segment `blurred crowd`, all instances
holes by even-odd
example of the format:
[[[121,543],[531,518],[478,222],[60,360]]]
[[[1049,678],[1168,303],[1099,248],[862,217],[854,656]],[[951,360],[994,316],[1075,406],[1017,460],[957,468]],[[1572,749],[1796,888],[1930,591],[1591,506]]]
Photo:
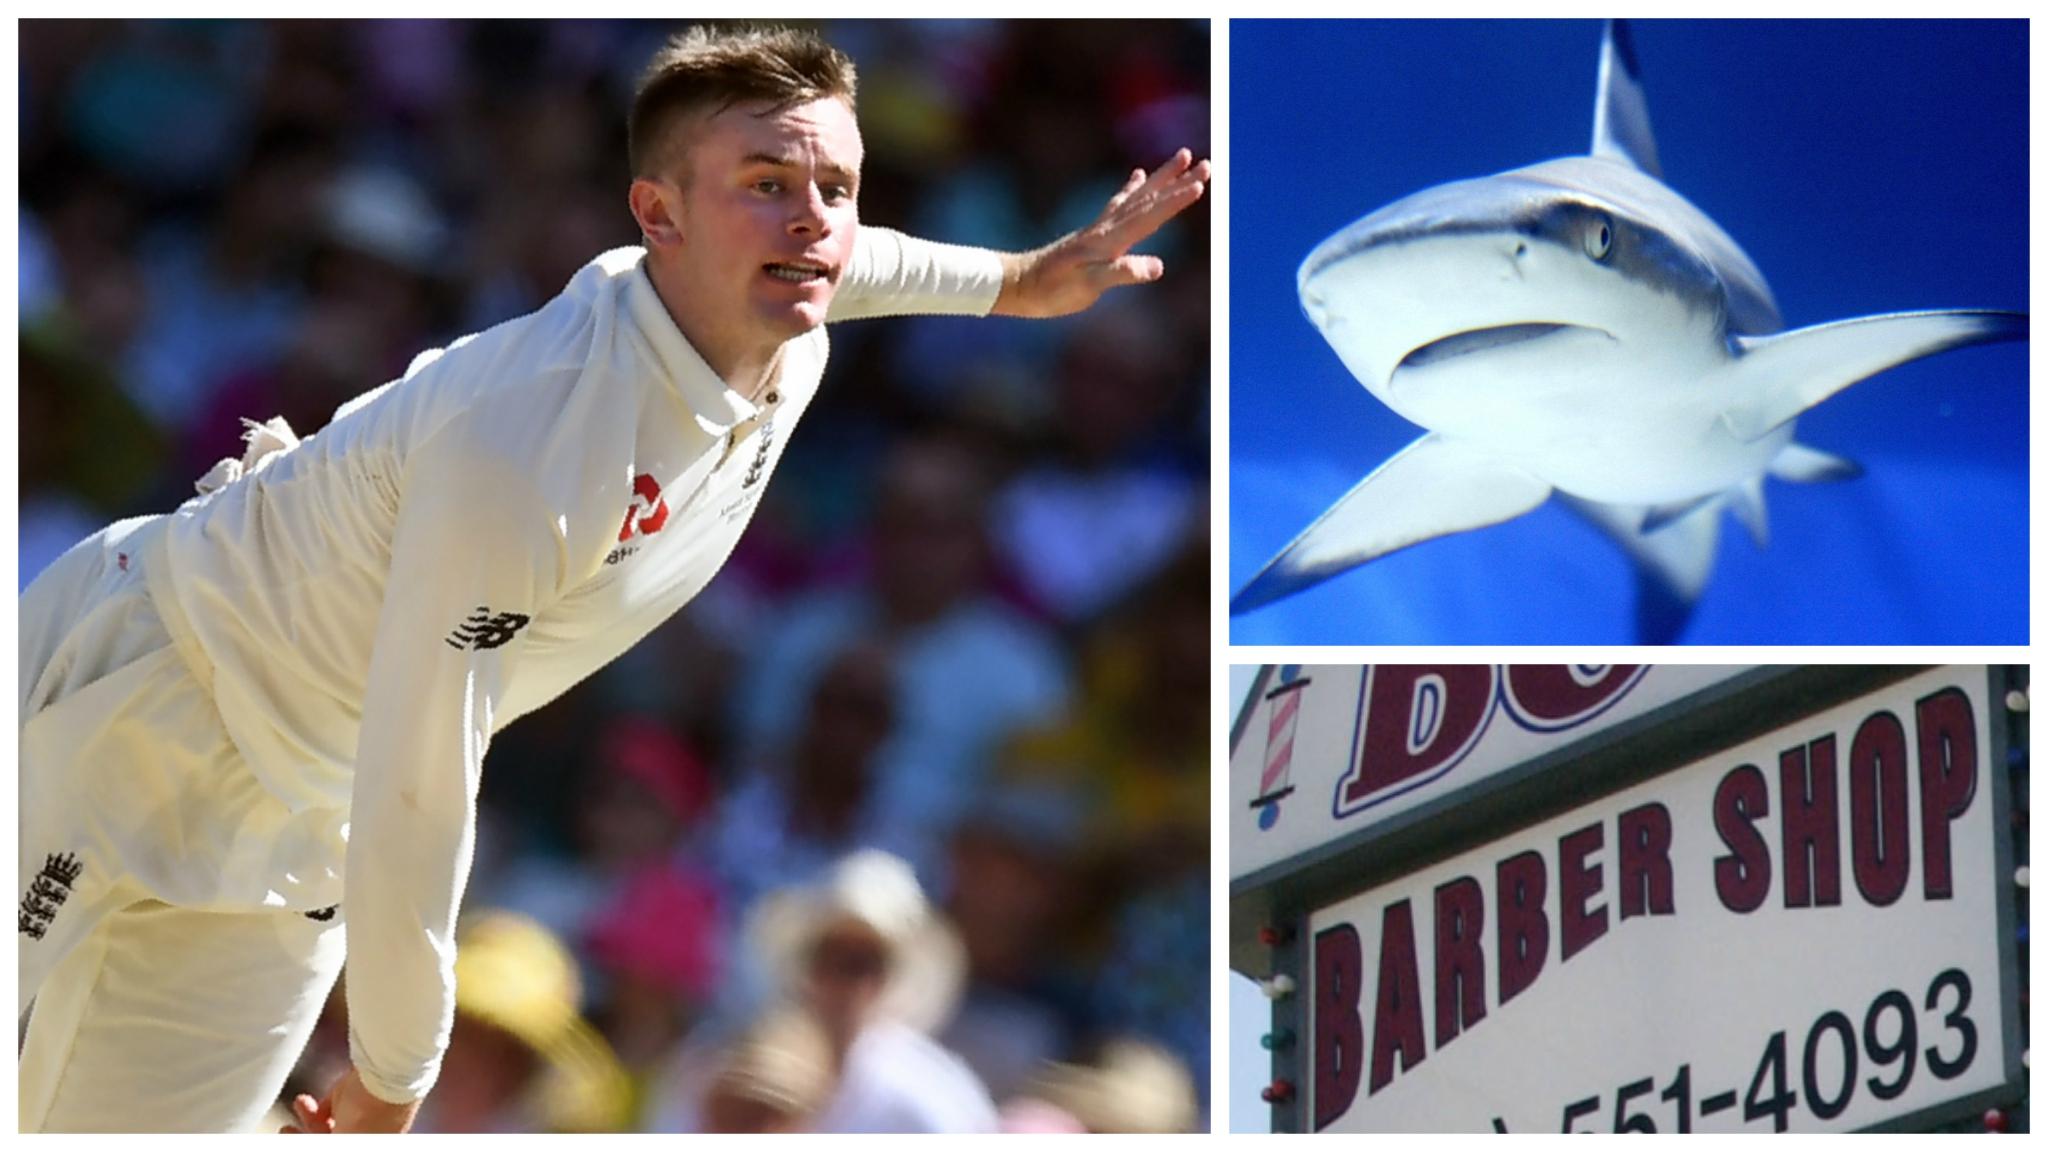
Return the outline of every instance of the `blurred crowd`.
[[[1204,1125],[1208,1078],[1208,211],[1198,206],[1147,247],[1166,258],[1167,278],[1063,322],[921,318],[838,325],[827,379],[734,559],[703,595],[624,659],[498,737],[488,758],[459,979],[457,1036],[422,1126],[447,1130],[1178,1128]],[[20,582],[113,518],[172,509],[218,458],[240,455],[241,419],[280,416],[307,435],[344,401],[400,374],[415,353],[539,307],[598,252],[637,240],[626,206],[624,112],[640,68],[674,25],[628,22],[25,22],[21,26]],[[866,155],[861,218],[938,239],[1012,249],[1032,248],[1089,220],[1132,168],[1208,143],[1208,22],[821,23],[820,31],[857,60]],[[347,1051],[338,997],[290,1089],[323,1093]],[[930,1002],[902,1009],[891,993],[908,981]]]

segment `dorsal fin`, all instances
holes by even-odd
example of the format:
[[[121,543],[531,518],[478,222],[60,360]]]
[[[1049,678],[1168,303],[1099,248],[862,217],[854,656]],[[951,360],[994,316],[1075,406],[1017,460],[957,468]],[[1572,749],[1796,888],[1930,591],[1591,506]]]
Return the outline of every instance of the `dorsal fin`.
[[[1640,69],[1627,20],[1615,19],[1608,21],[1601,54],[1591,154],[1628,163],[1660,180],[1662,175],[1641,82]]]

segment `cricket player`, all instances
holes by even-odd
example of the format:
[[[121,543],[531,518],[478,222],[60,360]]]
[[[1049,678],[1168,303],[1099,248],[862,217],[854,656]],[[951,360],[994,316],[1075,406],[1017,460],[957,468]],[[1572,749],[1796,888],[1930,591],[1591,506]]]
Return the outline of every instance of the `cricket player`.
[[[21,599],[19,1004],[34,1003],[19,1075],[22,1130],[235,1130],[250,1127],[277,1094],[346,958],[352,1068],[322,1100],[299,1098],[295,1129],[314,1132],[405,1131],[434,1082],[452,1025],[455,921],[470,867],[480,769],[491,735],[608,663],[698,594],[732,551],[826,367],[826,321],[922,312],[1052,317],[1089,308],[1106,289],[1158,279],[1161,261],[1129,250],[1202,195],[1210,170],[1183,150],[1150,175],[1136,170],[1092,225],[1023,255],[935,244],[859,222],[862,149],[851,60],[805,32],[694,32],[670,41],[647,71],[630,112],[631,208],[645,245],[600,254],[541,310],[420,355],[402,378],[343,405],[329,425],[301,443],[278,421],[251,429],[248,455],[217,467],[177,512],[118,523],[71,549]]]

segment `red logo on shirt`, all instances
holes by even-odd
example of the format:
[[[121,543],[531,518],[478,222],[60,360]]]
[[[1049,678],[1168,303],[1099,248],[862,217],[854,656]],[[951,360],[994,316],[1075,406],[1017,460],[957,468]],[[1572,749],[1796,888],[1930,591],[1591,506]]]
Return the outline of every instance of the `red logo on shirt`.
[[[618,538],[621,543],[627,541],[636,533],[650,535],[661,530],[668,516],[668,509],[661,495],[660,486],[651,475],[642,474],[636,477],[634,484],[637,499],[627,512]]]

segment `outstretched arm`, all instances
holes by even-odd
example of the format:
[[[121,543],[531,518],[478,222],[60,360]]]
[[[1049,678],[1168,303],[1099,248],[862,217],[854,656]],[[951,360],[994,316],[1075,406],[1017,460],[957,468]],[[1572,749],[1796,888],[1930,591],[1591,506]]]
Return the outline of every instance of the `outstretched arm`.
[[[1156,256],[1130,254],[1130,249],[1201,197],[1210,173],[1208,161],[1195,162],[1185,148],[1150,175],[1136,169],[1095,222],[1036,251],[1013,253],[933,242],[872,225],[860,227],[852,263],[831,305],[831,321],[916,314],[1006,315],[1039,318],[1061,316],[1088,309],[1109,288],[1159,279],[1164,267]]]
[[[1034,318],[1056,317],[1087,310],[1110,288],[1158,280],[1165,269],[1157,256],[1131,254],[1129,250],[1202,197],[1211,172],[1208,160],[1194,161],[1188,149],[1182,149],[1149,175],[1137,168],[1093,223],[1030,253],[1004,255],[1004,282],[993,309],[993,314]]]

